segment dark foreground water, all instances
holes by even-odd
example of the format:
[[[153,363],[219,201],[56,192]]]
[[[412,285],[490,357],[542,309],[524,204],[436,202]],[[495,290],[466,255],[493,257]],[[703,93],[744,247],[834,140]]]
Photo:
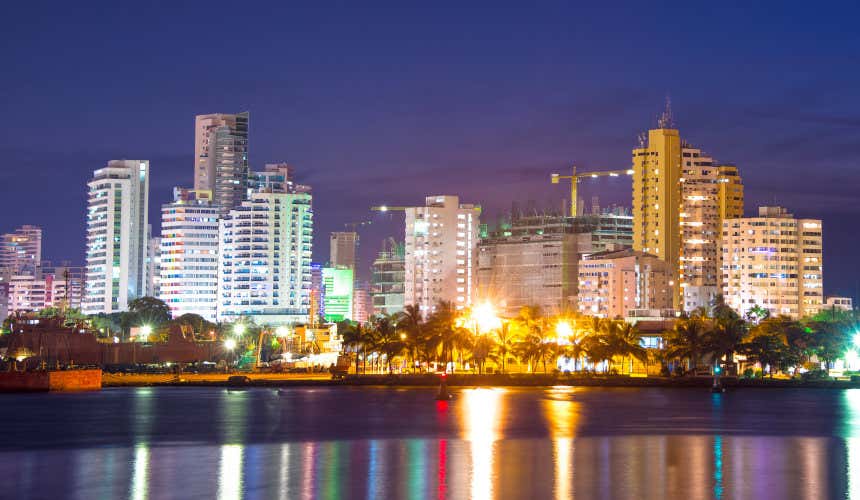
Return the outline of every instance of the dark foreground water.
[[[0,395],[0,498],[156,499],[323,498],[452,498],[658,498],[663,499],[734,498],[860,498],[860,391],[749,389],[716,396],[700,389],[460,389],[451,403],[436,403],[433,390],[332,387],[232,391],[216,388],[107,389],[99,393]]]

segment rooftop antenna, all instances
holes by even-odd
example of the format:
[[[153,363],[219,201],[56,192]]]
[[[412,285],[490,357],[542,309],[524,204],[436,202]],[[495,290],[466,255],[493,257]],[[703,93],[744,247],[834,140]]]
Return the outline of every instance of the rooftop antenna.
[[[658,128],[664,129],[667,128],[674,128],[674,122],[672,114],[670,97],[667,94],[666,99],[666,103],[664,112],[658,120]]]

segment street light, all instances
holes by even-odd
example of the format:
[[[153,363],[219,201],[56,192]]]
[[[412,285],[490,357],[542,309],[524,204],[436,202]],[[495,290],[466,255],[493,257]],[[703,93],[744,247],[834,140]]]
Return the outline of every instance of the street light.
[[[152,327],[149,325],[143,325],[140,329],[141,335],[143,339],[143,341],[148,341],[149,337],[152,332]]]
[[[472,309],[471,316],[472,321],[475,326],[476,333],[482,333],[501,327],[501,321],[492,305],[487,301],[476,306]]]
[[[235,335],[240,336],[244,334],[246,329],[246,326],[242,323],[238,323],[233,326],[233,330]]]
[[[229,338],[224,341],[224,347],[228,350],[230,354],[230,358],[232,358],[233,351],[236,347],[237,344],[235,339],[231,338]],[[225,373],[229,368],[229,363],[225,367]]]
[[[562,320],[557,323],[555,328],[556,334],[559,339],[563,338],[568,339],[572,337],[574,333],[573,329],[569,322]]]
[[[276,328],[275,332],[276,336],[281,337],[286,337],[290,335],[290,333],[289,329],[285,326],[280,326]]]

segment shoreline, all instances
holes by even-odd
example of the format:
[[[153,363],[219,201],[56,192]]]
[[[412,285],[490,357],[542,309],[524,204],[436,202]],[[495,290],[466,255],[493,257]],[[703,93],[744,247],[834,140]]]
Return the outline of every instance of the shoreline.
[[[268,374],[239,374],[209,376],[189,375],[185,376],[165,375],[126,375],[120,376],[104,374],[102,388],[117,387],[289,387],[371,386],[402,387],[438,387],[441,379],[435,374],[405,375],[348,375],[340,380],[334,380],[327,375],[283,376]],[[648,377],[602,376],[580,377],[575,376],[532,374],[496,374],[492,375],[454,374],[447,377],[447,386],[452,387],[530,387],[543,388],[557,386],[584,387],[656,387],[679,388],[710,388],[714,379],[710,376],[688,377]],[[860,388],[860,383],[847,380],[825,380],[807,381],[783,379],[741,379],[733,377],[722,377],[721,382],[727,389],[750,388],[760,389],[777,388],[840,389]],[[227,380],[233,376],[248,377],[241,382]]]

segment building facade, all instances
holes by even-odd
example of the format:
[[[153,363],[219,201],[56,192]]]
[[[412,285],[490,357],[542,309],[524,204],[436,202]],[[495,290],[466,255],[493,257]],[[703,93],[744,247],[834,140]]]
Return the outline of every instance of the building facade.
[[[578,309],[582,314],[606,318],[621,318],[632,316],[631,311],[648,310],[664,311],[672,309],[674,292],[671,284],[672,278],[668,263],[656,256],[630,249],[597,253],[584,257],[579,264],[579,286]]]
[[[460,204],[458,196],[426,196],[425,206],[405,208],[405,304],[417,304],[425,315],[431,313],[439,301],[447,301],[453,303],[457,309],[467,308],[476,298],[477,250],[480,207],[472,204]]]
[[[356,280],[354,283],[353,291],[352,320],[360,323],[364,323],[370,320],[374,314],[373,309],[371,293],[371,287],[369,282]]]
[[[39,311],[46,308],[73,309],[80,309],[83,291],[83,269],[79,267],[70,267],[62,266],[56,267],[48,266],[33,274],[20,274],[12,276],[6,288],[6,307],[8,313],[20,312]]]
[[[720,244],[721,224],[724,219],[743,216],[743,185],[736,166],[719,164],[700,150],[682,141],[679,132],[672,123],[668,109],[660,119],[657,127],[641,138],[639,147],[632,150],[633,175],[633,249],[655,255],[668,263],[676,295],[673,303],[675,309],[690,311],[702,306],[708,306],[720,290]]]
[[[126,310],[130,300],[144,295],[146,283],[146,266],[148,214],[149,164],[148,160],[111,160],[106,167],[95,171],[93,178],[88,184],[86,265],[86,285],[82,308],[85,314],[110,313]]]
[[[146,278],[145,295],[152,297],[159,297],[160,293],[160,259],[161,251],[160,247],[161,241],[160,237],[149,237],[148,244],[146,262]]]
[[[42,229],[32,225],[23,225],[13,232],[0,235],[0,269],[11,274],[34,274],[42,259]]]
[[[351,231],[346,231],[342,232],[332,232],[330,236],[330,266],[335,267],[346,267],[352,269],[356,269],[356,253],[359,240],[357,232]]]
[[[577,294],[578,275],[577,266],[580,255],[593,252],[590,233],[549,232],[514,236],[501,234],[492,235],[479,243],[477,275],[478,295],[498,305],[505,315],[514,316],[523,306],[540,306],[545,312],[557,314],[574,308]]]
[[[354,295],[354,284],[355,278],[353,269],[344,266],[342,267],[327,267],[323,268],[322,272],[324,291],[324,317],[327,322],[336,322],[353,319]]]
[[[312,197],[310,193],[270,192],[256,192],[237,208],[230,210],[225,218],[220,221],[219,234],[218,297],[217,318],[221,321],[233,321],[242,316],[251,316],[258,324],[279,325],[307,323],[310,308],[311,262],[313,227]]]
[[[689,312],[701,307],[709,307],[721,290],[721,247],[722,221],[728,218],[743,217],[744,189],[737,168],[731,165],[718,165],[698,149],[685,146],[682,151],[682,173],[681,182],[682,202],[680,216],[681,249],[679,274],[678,278],[683,310]]]
[[[849,297],[838,297],[832,296],[825,299],[824,309],[826,310],[849,311],[853,311],[853,299]]]
[[[813,315],[824,307],[823,287],[822,222],[816,219],[797,219],[783,207],[760,207],[757,217],[734,218],[723,221],[722,269],[723,275],[723,293],[726,303],[742,315],[755,306],[760,306],[769,310],[772,316],[785,315],[796,319]]]
[[[395,314],[404,310],[405,260],[405,246],[392,238],[384,240],[382,249],[372,264],[371,269],[371,294],[373,314]]]
[[[202,196],[193,190],[174,188],[174,201],[162,206],[159,275],[159,298],[169,306],[174,317],[190,313],[200,315],[208,321],[215,321],[217,309],[219,229],[218,216],[219,210],[206,195]]]
[[[195,146],[194,189],[199,192],[209,192],[215,205],[219,206],[223,217],[231,209],[236,208],[247,198],[250,174],[248,160],[248,142],[249,112],[235,114],[217,114],[197,115],[195,121]]]

